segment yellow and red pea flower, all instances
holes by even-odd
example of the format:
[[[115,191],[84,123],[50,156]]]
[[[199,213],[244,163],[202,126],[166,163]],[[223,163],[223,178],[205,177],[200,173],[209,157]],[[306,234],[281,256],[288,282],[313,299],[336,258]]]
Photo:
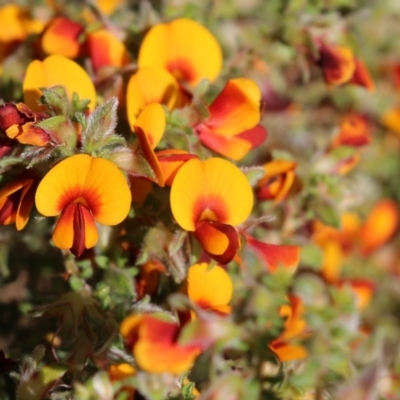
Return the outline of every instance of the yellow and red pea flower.
[[[155,259],[147,261],[145,264],[139,266],[139,272],[135,280],[136,285],[136,291],[138,299],[143,298],[146,294],[151,296],[157,291],[161,273],[166,273],[167,269],[160,261]]]
[[[139,50],[138,61],[138,65],[139,69],[146,67],[158,67],[168,71],[180,82],[186,83],[192,87],[196,86],[202,80],[207,79],[212,82],[217,78],[222,68],[223,61],[221,48],[216,40],[206,28],[191,19],[180,18],[167,23],[163,23],[153,26],[146,35]]]
[[[131,198],[130,190],[123,174],[112,162],[99,158],[94,158],[85,154],[78,154],[63,160],[50,170],[41,181],[36,193],[36,207],[41,214],[48,217],[61,215],[57,223],[52,236],[55,245],[61,249],[70,249],[73,254],[80,256],[84,250],[92,247],[98,242],[98,234],[95,222],[111,226],[122,222],[129,213]]]
[[[363,62],[355,57],[353,51],[349,48],[345,46],[329,45],[325,44],[322,40],[318,40],[317,45],[319,52],[319,59],[317,63],[321,68],[323,72],[325,80],[328,84],[339,86],[348,83],[355,84],[366,88],[371,91],[374,89],[374,84],[368,70]]]
[[[266,137],[266,132],[264,128],[258,125],[261,117],[261,92],[255,82],[246,78],[236,78],[228,81],[221,93],[219,94],[209,107],[209,117],[194,127],[200,141],[206,146],[218,153],[235,160],[239,160],[245,156],[250,150],[263,142]]]
[[[359,147],[370,144],[372,140],[370,126],[366,117],[360,114],[353,113],[344,117],[338,134],[331,143],[331,147],[334,148],[338,146],[344,146]]]
[[[137,364],[142,370],[152,373],[163,373],[168,372],[174,374],[181,374],[190,369],[195,359],[203,349],[197,345],[183,345],[179,343],[179,336],[182,328],[176,323],[161,317],[149,314],[139,314],[126,317],[122,322],[120,326],[120,332],[125,342],[126,348],[131,351]]]
[[[228,161],[218,158],[211,158],[204,161],[193,159],[187,161],[178,171],[172,184],[170,199],[173,216],[179,225],[186,231],[193,232],[195,237],[201,244],[205,252],[211,257],[222,264],[226,264],[233,259],[240,245],[239,236],[235,226],[244,222],[250,214],[253,206],[253,195],[251,187],[246,177],[240,169]]]
[[[26,174],[4,186],[0,191],[0,225],[7,225],[15,223],[16,227],[18,231],[22,230],[27,224],[34,202],[35,194],[38,183],[38,179],[31,174]]]
[[[83,54],[84,50],[84,46],[82,36],[85,32],[85,29],[83,25],[68,18],[64,17],[56,17],[48,24],[41,36],[41,48],[45,55],[59,55],[67,58],[74,59]]]
[[[90,57],[92,66],[95,72],[99,71],[101,68],[108,67],[122,68],[130,62],[130,58],[126,48],[123,42],[119,40],[116,36],[106,29],[101,29],[87,34],[86,44],[89,57]]]
[[[286,319],[283,331],[279,337],[271,342],[269,346],[271,350],[275,353],[281,362],[306,358],[309,355],[307,350],[302,344],[293,344],[290,342],[294,339],[300,340],[307,336],[307,326],[306,322],[303,318],[304,310],[304,306],[300,298],[294,295],[290,295],[289,298],[290,304],[282,306],[280,310],[280,315]]]
[[[51,55],[42,61],[34,60],[28,65],[23,83],[23,88],[24,102],[32,111],[43,111],[43,107],[38,104],[40,98],[42,94],[40,88],[46,87],[47,88],[59,85],[65,87],[69,99],[72,99],[73,92],[77,93],[80,99],[87,99],[91,101],[88,106],[91,111],[96,107],[96,91],[93,82],[85,70],[79,65],[73,61],[65,57],[57,55]]]
[[[191,301],[204,310],[213,312],[222,315],[226,315],[230,313],[231,307],[228,305],[232,298],[233,290],[233,285],[230,277],[223,267],[217,265],[212,267],[207,263],[197,263],[188,268],[188,276],[181,290],[188,296]],[[197,318],[195,314],[191,309],[190,311],[179,313],[180,320],[182,324]]]
[[[23,103],[14,104],[10,102],[0,106],[0,131],[4,132],[10,139],[16,140],[20,143],[40,147],[44,146],[49,142],[50,138],[49,134],[39,127],[35,126],[36,123],[48,117],[48,115],[44,113],[35,112]]]
[[[273,160],[263,165],[265,171],[265,175],[258,183],[256,188],[257,192],[257,197],[262,200],[273,200],[276,204],[286,199],[295,181],[295,174],[296,162],[285,160]]]

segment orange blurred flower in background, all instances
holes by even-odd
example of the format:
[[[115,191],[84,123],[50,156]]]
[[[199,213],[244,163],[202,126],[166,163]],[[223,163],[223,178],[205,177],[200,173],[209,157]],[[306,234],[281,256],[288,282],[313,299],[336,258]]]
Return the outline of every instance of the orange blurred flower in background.
[[[212,267],[207,263],[199,263],[191,266],[188,270],[188,276],[182,288],[182,290],[196,305],[205,310],[217,313],[221,315],[228,315],[232,307],[228,305],[231,300],[233,292],[233,285],[228,273],[221,267],[217,265]],[[182,324],[188,321],[196,318],[195,312],[191,311],[186,313],[180,313],[179,316]]]
[[[94,158],[85,154],[79,154],[68,158],[60,162],[48,172],[40,183],[36,195],[36,206],[39,212],[47,217],[61,215],[54,230],[52,238],[56,246],[62,249],[70,249],[73,254],[80,256],[84,250],[92,247],[98,242],[98,232],[94,221],[111,226],[122,222],[128,214],[131,202],[131,194],[126,180],[123,174],[114,164],[107,160],[99,158]]]
[[[306,322],[303,318],[304,310],[304,306],[300,298],[294,295],[290,295],[289,298],[290,304],[281,306],[280,315],[285,318],[284,329],[278,338],[272,341],[269,346],[272,351],[276,354],[281,362],[299,359],[302,359],[308,356],[308,351],[303,345],[291,343],[294,340],[301,340],[307,336],[307,326]]]
[[[364,63],[360,60],[356,59],[353,52],[350,48],[345,46],[329,45],[325,44],[322,40],[318,40],[317,45],[319,53],[319,58],[317,63],[321,68],[323,72],[325,80],[328,84],[339,86],[348,83],[355,84],[366,88],[371,91],[374,89],[373,81]]]
[[[211,158],[204,161],[193,159],[187,161],[178,171],[172,184],[170,198],[172,213],[178,224],[186,231],[193,232],[196,238],[201,244],[206,253],[219,262],[224,264],[231,261],[240,245],[238,233],[234,227],[245,221],[251,212],[253,204],[253,196],[252,189],[246,177],[240,169],[228,161],[218,158]]]
[[[176,323],[166,319],[166,316],[146,314],[137,314],[128,316],[121,322],[120,331],[126,346],[132,353],[138,366],[144,371],[154,373],[163,373],[167,372],[179,375],[190,369],[195,359],[201,351],[201,347],[194,345],[183,345],[179,344],[179,335],[181,331],[181,327]]]
[[[295,181],[295,174],[296,162],[285,160],[273,160],[263,165],[265,174],[257,184],[256,188],[257,198],[264,200],[273,200],[276,204],[286,199]]]

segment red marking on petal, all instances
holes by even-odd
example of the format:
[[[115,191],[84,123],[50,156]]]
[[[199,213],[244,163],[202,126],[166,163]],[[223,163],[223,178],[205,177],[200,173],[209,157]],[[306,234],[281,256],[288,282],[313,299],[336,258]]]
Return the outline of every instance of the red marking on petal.
[[[81,204],[76,204],[71,206],[74,207],[73,227],[74,235],[72,248],[70,249],[73,254],[78,257],[82,254],[85,249],[85,219],[83,213],[84,208]]]
[[[226,157],[231,158],[236,161],[241,159],[251,150],[252,144],[248,141],[239,137],[239,135],[233,136],[224,136],[217,134],[211,131],[206,125],[202,124],[198,126],[197,125],[196,129],[199,139],[203,145],[216,152]]]
[[[171,61],[166,65],[166,69],[179,81],[185,81],[190,83],[196,79],[196,72],[193,67],[190,61],[185,59],[176,59]]]
[[[262,126],[258,125],[253,128],[245,131],[235,136],[237,138],[239,138],[251,143],[251,147],[252,149],[256,148],[262,144],[266,139],[268,134],[266,129]]]
[[[158,160],[164,162],[174,162],[187,161],[194,158],[200,158],[196,155],[187,153],[188,154],[159,154],[163,152],[162,151],[156,153]]]
[[[200,222],[204,220],[215,222],[224,223],[228,217],[225,206],[223,197],[213,196],[206,196],[198,199],[193,208],[193,221]]]
[[[246,235],[247,242],[250,247],[256,251],[256,252],[261,258],[271,272],[275,271],[279,266],[286,268],[291,268],[296,269],[299,262],[300,254],[300,247],[296,246],[284,245],[276,245],[272,244],[264,243],[255,239],[249,235]]]
[[[222,264],[226,264],[233,259],[240,245],[238,233],[235,228],[230,225],[222,224],[217,222],[203,221],[196,224],[196,229],[194,233],[195,237],[201,244],[203,248],[213,259]]]

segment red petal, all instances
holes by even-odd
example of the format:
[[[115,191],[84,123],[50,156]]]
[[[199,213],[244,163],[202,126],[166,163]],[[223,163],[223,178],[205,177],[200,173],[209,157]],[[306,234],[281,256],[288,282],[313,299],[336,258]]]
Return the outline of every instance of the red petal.
[[[235,228],[230,225],[223,224],[216,222],[206,221],[202,221],[196,224],[196,229],[194,233],[195,237],[201,244],[204,250],[214,259],[221,264],[225,264],[231,261],[234,257],[240,245],[238,233]]]
[[[300,254],[300,247],[296,246],[286,245],[276,245],[272,244],[264,243],[255,239],[249,235],[246,235],[247,242],[250,247],[260,256],[266,265],[268,269],[272,272],[276,270],[280,266],[287,268],[296,269],[299,262]]]

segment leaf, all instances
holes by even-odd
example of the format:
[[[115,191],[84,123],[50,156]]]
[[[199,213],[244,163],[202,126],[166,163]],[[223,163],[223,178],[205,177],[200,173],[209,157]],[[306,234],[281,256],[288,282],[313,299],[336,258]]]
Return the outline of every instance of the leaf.
[[[117,113],[118,101],[115,96],[103,105],[98,107],[91,113],[87,119],[86,125],[82,132],[82,144],[84,152],[91,154],[96,151],[105,146],[108,145],[113,138],[114,133],[117,123]]]

